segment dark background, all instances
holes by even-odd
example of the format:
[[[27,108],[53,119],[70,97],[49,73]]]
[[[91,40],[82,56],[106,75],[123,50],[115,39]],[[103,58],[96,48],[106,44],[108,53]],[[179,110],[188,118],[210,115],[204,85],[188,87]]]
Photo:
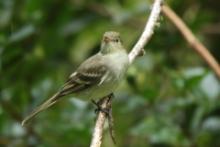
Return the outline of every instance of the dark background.
[[[91,103],[67,98],[53,107],[41,114],[25,128],[21,127],[20,122],[27,114],[43,101],[55,93],[68,77],[81,62],[98,51],[102,35],[105,31],[112,30],[120,32],[124,45],[129,51],[136,42],[142,31],[151,9],[152,0],[101,0],[92,0],[0,0],[0,84],[1,88],[0,99],[0,146],[24,147],[28,146],[49,147],[76,147],[89,146],[95,121],[94,107]],[[210,146],[220,146],[220,82],[213,72],[195,51],[189,46],[175,27],[165,17],[161,16],[159,24],[149,44],[145,47],[146,55],[136,60],[134,64],[129,68],[125,79],[116,93],[116,97],[113,102],[113,114],[115,121],[115,129],[117,146],[121,147],[172,146],[180,147],[193,146],[205,147]],[[218,61],[220,61],[220,17],[219,13],[220,1],[216,0],[186,0],[182,1],[168,0],[167,2],[192,30],[197,37],[207,46]],[[107,130],[104,135],[103,147],[108,147],[113,145]]]

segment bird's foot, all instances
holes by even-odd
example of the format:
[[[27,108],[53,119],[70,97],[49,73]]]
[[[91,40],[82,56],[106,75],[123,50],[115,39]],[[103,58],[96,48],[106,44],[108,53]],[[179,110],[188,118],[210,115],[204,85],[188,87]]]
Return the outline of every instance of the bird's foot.
[[[110,112],[111,106],[105,107],[107,108],[102,108],[102,106],[100,105],[102,105],[104,100],[106,99],[104,98],[100,99],[100,100],[96,102],[96,101],[92,99],[91,101],[96,107],[95,111],[96,115],[98,112],[102,112],[106,114],[108,117]],[[114,97],[114,94],[112,93],[106,98],[108,98],[107,102],[109,105],[110,100]]]
[[[97,115],[98,112],[102,112],[106,114],[108,117],[109,115],[109,113],[110,109],[108,108],[103,108],[101,107],[102,101],[102,99],[97,102],[96,101],[92,99],[93,100],[91,100],[94,105],[96,106],[95,112]]]

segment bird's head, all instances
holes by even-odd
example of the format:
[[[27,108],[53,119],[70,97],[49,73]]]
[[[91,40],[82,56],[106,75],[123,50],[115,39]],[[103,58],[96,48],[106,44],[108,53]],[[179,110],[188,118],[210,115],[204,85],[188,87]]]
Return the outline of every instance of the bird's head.
[[[100,52],[103,54],[107,54],[116,52],[121,50],[125,50],[123,46],[122,45],[120,37],[120,34],[118,32],[108,31],[110,32],[105,32],[103,36],[103,38],[101,44],[101,48]]]

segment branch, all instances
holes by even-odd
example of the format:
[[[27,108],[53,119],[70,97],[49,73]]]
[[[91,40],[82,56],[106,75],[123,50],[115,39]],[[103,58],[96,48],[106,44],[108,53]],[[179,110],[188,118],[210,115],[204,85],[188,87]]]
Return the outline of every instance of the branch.
[[[104,112],[100,111],[99,110],[95,126],[92,137],[92,141],[91,142],[90,147],[100,147],[102,142],[102,137],[104,125],[106,117],[106,114]],[[101,109],[109,109],[111,108],[111,104],[112,100],[110,97],[106,97],[100,100],[102,101],[100,108],[101,106]]]
[[[165,16],[177,27],[187,41],[192,47],[207,63],[212,69],[219,78],[220,78],[220,67],[218,63],[208,50],[193,34],[190,30],[184,23],[175,13],[172,9],[165,5],[162,7],[162,11]]]
[[[129,60],[131,64],[134,60],[136,58],[141,54],[145,45],[147,44],[154,32],[155,31],[153,31],[159,17],[163,0],[155,0],[151,13],[145,27],[143,32],[141,36],[138,41],[129,54]],[[90,147],[99,147],[101,146],[102,138],[104,123],[106,119],[106,115],[102,112],[99,112],[97,118],[95,126],[93,133],[92,141],[91,142]],[[103,102],[101,107],[105,109],[109,105],[111,105],[111,99],[108,104],[108,98],[104,98]]]
[[[153,8],[150,15],[143,32],[137,43],[135,45],[129,54],[129,60],[131,64],[137,56],[138,57],[145,45],[147,44],[154,32],[154,28],[157,23],[157,21],[159,17],[160,11],[161,13],[161,8],[163,1],[164,0],[155,0],[153,7]]]

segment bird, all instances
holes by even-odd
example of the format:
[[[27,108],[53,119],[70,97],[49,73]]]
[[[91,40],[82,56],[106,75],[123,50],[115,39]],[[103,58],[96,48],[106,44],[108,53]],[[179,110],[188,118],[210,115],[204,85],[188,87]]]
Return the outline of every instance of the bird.
[[[44,102],[35,109],[26,117],[24,119],[21,124],[23,126],[25,125],[39,113],[45,110],[53,105],[63,98],[64,96],[71,95],[82,100],[97,100],[101,98],[105,97],[113,93],[120,83],[124,77],[129,65],[129,61],[128,54],[125,48],[123,47],[122,42],[120,37],[120,33],[113,31],[108,31],[103,34],[101,43],[100,50],[94,55],[85,60],[67,79],[61,88],[50,98]]]

